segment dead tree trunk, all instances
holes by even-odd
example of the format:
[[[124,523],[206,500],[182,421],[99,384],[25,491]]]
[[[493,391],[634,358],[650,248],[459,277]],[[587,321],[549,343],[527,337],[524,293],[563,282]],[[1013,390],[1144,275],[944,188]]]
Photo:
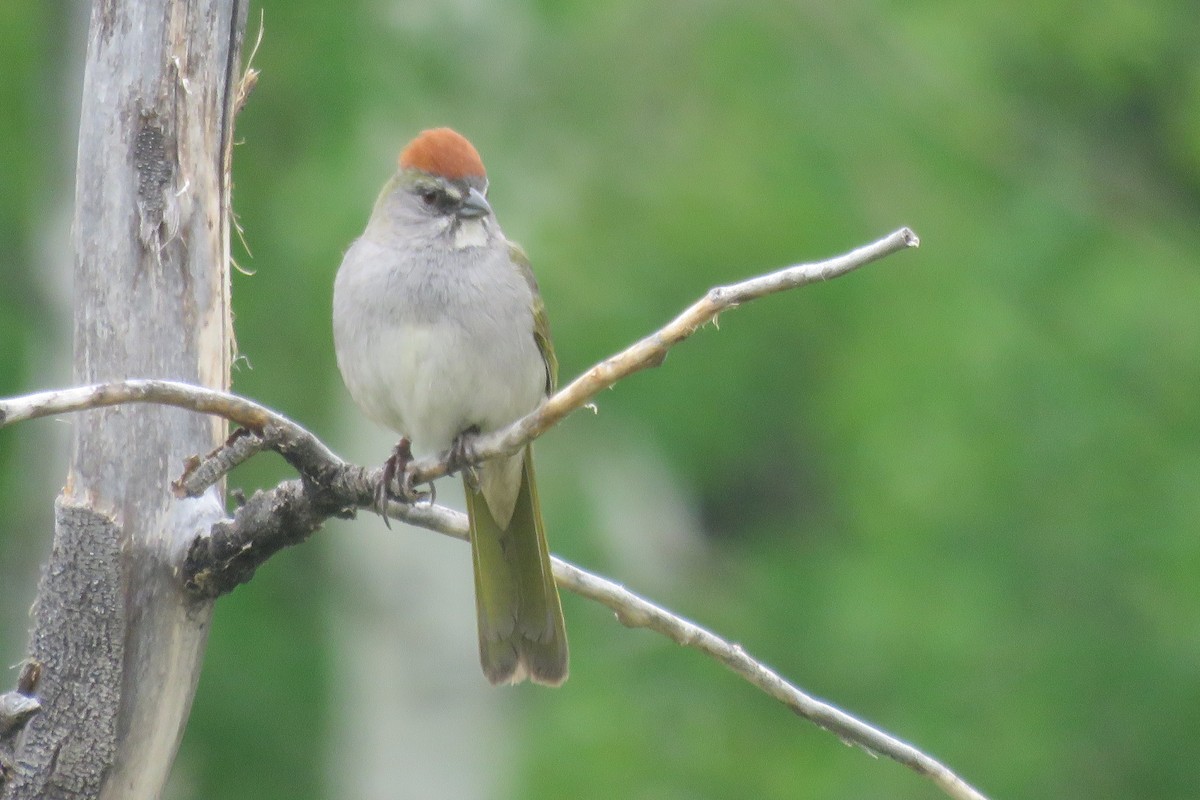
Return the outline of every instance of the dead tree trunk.
[[[95,0],[90,25],[79,140],[75,212],[75,383],[80,384],[130,377],[163,377],[226,389],[232,344],[228,275],[230,146],[246,0]],[[212,605],[187,599],[175,569],[188,542],[222,516],[222,499],[217,489],[198,500],[175,500],[169,487],[187,456],[211,450],[224,437],[224,422],[161,406],[127,405],[75,415],[72,463],[57,509],[53,549],[39,587],[29,657],[41,670],[36,692],[43,709],[17,734],[2,782],[4,798],[154,798],[160,794],[183,732],[200,667]]]

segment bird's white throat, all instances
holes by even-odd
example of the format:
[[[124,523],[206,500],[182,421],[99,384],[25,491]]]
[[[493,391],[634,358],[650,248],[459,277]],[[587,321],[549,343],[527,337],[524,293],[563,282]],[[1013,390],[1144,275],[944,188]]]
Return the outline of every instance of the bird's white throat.
[[[462,249],[485,246],[489,239],[487,227],[487,221],[484,217],[474,219],[462,219],[457,221],[453,230],[452,241],[454,249]]]

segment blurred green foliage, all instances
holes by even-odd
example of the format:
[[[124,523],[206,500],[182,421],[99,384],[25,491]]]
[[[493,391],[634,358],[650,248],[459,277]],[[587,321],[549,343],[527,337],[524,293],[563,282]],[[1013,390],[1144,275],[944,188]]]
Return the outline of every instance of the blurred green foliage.
[[[1200,91],[1200,18],[1191,2],[1059,4],[570,2],[350,3],[267,3],[258,87],[238,122],[234,201],[253,257],[240,248],[233,296],[241,354],[234,388],[325,432],[346,397],[336,376],[328,328],[332,275],[405,140],[428,125],[450,124],[473,138],[490,169],[493,202],[509,234],[530,251],[549,308],[564,379],[658,326],[711,285],[843,251],[906,224],[921,234],[923,246],[844,279],[761,301],[730,314],[673,353],[662,369],[636,376],[601,398],[602,421],[571,419],[564,438],[607,423],[649,436],[694,500],[706,551],[662,601],[735,639],[801,685],[931,751],[995,797],[1190,798],[1200,793],[1190,750],[1200,733]],[[513,796],[595,798],[935,797],[934,789],[897,766],[873,762],[761,697],[719,668],[568,597],[574,676],[563,691],[520,693],[521,766]],[[204,679],[183,750],[196,797],[320,798],[325,688],[333,678],[319,628],[324,566],[315,544],[284,555],[218,607]],[[57,156],[38,146],[56,120],[43,72],[83,44],[65,38],[65,5],[19,0],[0,6],[0,276],[0,391],[26,391],[47,292],[31,273]],[[613,569],[578,502],[589,475],[588,452],[557,448],[553,469],[578,476],[545,497],[555,548],[602,572]],[[6,520],[23,518],[54,495],[18,493],[9,432],[0,433],[0,499]],[[0,547],[46,545],[45,525],[0,527]],[[236,481],[254,487],[286,475],[282,465],[263,459]],[[8,664],[20,658],[22,629],[9,625],[0,646]]]

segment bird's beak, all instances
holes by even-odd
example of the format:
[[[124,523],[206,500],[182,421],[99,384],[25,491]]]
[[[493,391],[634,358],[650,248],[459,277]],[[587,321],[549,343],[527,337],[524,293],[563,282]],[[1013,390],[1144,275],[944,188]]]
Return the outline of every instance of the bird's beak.
[[[478,218],[486,216],[492,213],[492,209],[485,196],[475,188],[471,188],[465,198],[458,212],[458,216],[466,218]]]

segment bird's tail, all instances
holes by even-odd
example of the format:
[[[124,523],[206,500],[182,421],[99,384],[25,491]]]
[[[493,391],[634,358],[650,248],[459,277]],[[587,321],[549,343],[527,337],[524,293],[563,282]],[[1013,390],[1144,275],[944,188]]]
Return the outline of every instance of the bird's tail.
[[[512,457],[523,459],[521,479],[512,516],[505,528],[497,522],[482,492],[465,485],[474,571],[481,664],[486,677],[492,684],[517,683],[527,678],[542,685],[559,686],[566,680],[568,672],[568,647],[560,599],[554,582],[535,483],[531,448],[526,447],[522,454]]]

